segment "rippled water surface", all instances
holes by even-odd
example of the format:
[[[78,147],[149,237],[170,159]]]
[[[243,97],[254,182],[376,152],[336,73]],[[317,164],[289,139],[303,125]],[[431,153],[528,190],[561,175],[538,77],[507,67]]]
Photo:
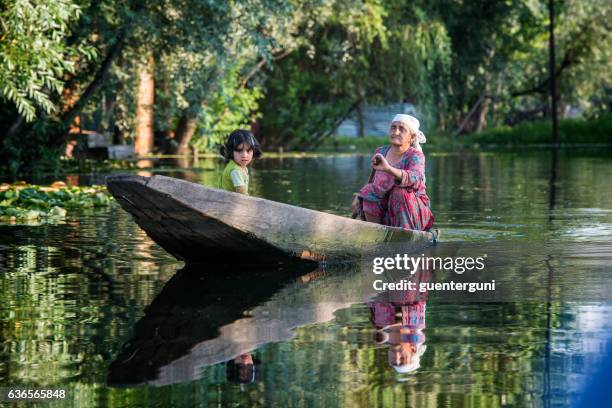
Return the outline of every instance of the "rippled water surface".
[[[443,240],[434,250],[447,255],[487,254],[487,269],[498,278],[498,296],[483,302],[467,297],[446,298],[432,293],[408,301],[396,293],[378,293],[372,289],[373,275],[366,264],[321,267],[235,268],[216,266],[184,266],[151,241],[120,206],[70,213],[64,223],[36,225],[0,225],[0,387],[23,386],[66,389],[68,398],[56,406],[307,406],[455,406],[459,407],[530,406],[570,406],[595,376],[612,337],[612,304],[609,299],[612,265],[612,152],[561,151],[554,170],[550,151],[427,155],[428,192]],[[252,172],[252,193],[260,197],[347,216],[351,197],[368,176],[368,156],[325,156],[316,158],[262,159]],[[173,164],[152,172],[214,186],[221,167],[217,161],[201,161],[183,168]],[[82,184],[103,182],[103,175],[71,176]],[[439,279],[428,275],[419,279]]]

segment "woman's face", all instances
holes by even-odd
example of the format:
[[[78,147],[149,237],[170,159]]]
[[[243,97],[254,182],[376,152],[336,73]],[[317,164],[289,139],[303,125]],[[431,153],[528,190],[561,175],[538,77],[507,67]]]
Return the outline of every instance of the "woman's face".
[[[389,135],[390,143],[395,146],[406,147],[411,145],[414,137],[412,133],[408,127],[404,123],[397,121],[391,123],[389,130]]]
[[[242,143],[236,147],[233,152],[233,160],[238,164],[243,167],[245,167],[249,165],[253,158],[253,149],[249,146],[244,143]]]
[[[403,343],[401,344],[392,346],[388,351],[388,360],[389,364],[395,366],[399,366],[408,364],[412,363],[413,356],[416,352],[416,345],[409,343]]]

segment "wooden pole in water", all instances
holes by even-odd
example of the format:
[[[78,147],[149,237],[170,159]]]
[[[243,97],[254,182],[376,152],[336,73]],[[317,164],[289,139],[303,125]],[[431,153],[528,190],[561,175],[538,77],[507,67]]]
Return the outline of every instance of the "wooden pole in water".
[[[549,55],[550,59],[549,61],[551,102],[552,134],[552,143],[553,147],[558,147],[558,130],[557,107],[557,101],[555,55],[554,21],[554,0],[549,0],[549,5],[548,3],[550,25],[549,26]]]

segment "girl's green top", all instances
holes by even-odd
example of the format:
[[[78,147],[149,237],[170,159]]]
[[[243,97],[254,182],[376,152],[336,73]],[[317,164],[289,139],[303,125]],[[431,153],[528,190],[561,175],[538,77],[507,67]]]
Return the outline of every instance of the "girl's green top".
[[[248,194],[249,177],[248,168],[243,168],[237,164],[234,160],[230,160],[227,164],[223,172],[219,181],[219,188],[229,191],[234,192],[236,191],[236,187],[244,186],[247,194]]]

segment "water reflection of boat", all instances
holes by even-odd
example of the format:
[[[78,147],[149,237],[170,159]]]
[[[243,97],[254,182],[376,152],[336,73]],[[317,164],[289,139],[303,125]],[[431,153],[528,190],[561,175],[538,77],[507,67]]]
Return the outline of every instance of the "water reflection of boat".
[[[317,261],[334,261],[352,259],[377,251],[381,244],[401,243],[403,252],[414,252],[433,243],[433,234],[429,232],[405,230],[366,222],[267,200],[210,188],[198,184],[163,176],[143,177],[130,175],[108,177],[108,188],[125,210],[129,212],[150,237],[166,250],[178,258],[192,263],[203,262],[230,262],[239,260],[251,263],[270,263],[285,259],[298,258]]]
[[[198,343],[219,337],[219,328],[245,317],[245,312],[268,299],[286,284],[295,281],[298,276],[301,281],[316,275],[317,271],[307,274],[313,266],[301,265],[292,265],[290,270],[252,268],[240,271],[223,268],[223,273],[217,273],[211,266],[204,270],[188,265],[173,276],[166,284],[160,293],[146,309],[144,317],[135,325],[133,337],[124,346],[110,368],[109,380],[110,384],[133,384],[151,381],[157,378],[159,368],[167,365],[189,353],[192,347]],[[229,346],[224,350],[218,350],[210,355],[220,356],[210,361],[216,362],[239,355],[242,348]]]
[[[333,320],[336,311],[373,298],[376,293],[372,285],[374,277],[368,264],[364,269],[356,265],[351,270],[316,269],[304,274],[303,270],[251,269],[242,272],[232,271],[219,274],[209,268],[188,266],[173,277],[146,310],[145,315],[136,325],[132,339],[127,342],[110,368],[108,380],[110,384],[139,384],[162,385],[190,381],[200,378],[204,367],[228,361],[249,353],[267,343],[292,339],[296,327]]]

